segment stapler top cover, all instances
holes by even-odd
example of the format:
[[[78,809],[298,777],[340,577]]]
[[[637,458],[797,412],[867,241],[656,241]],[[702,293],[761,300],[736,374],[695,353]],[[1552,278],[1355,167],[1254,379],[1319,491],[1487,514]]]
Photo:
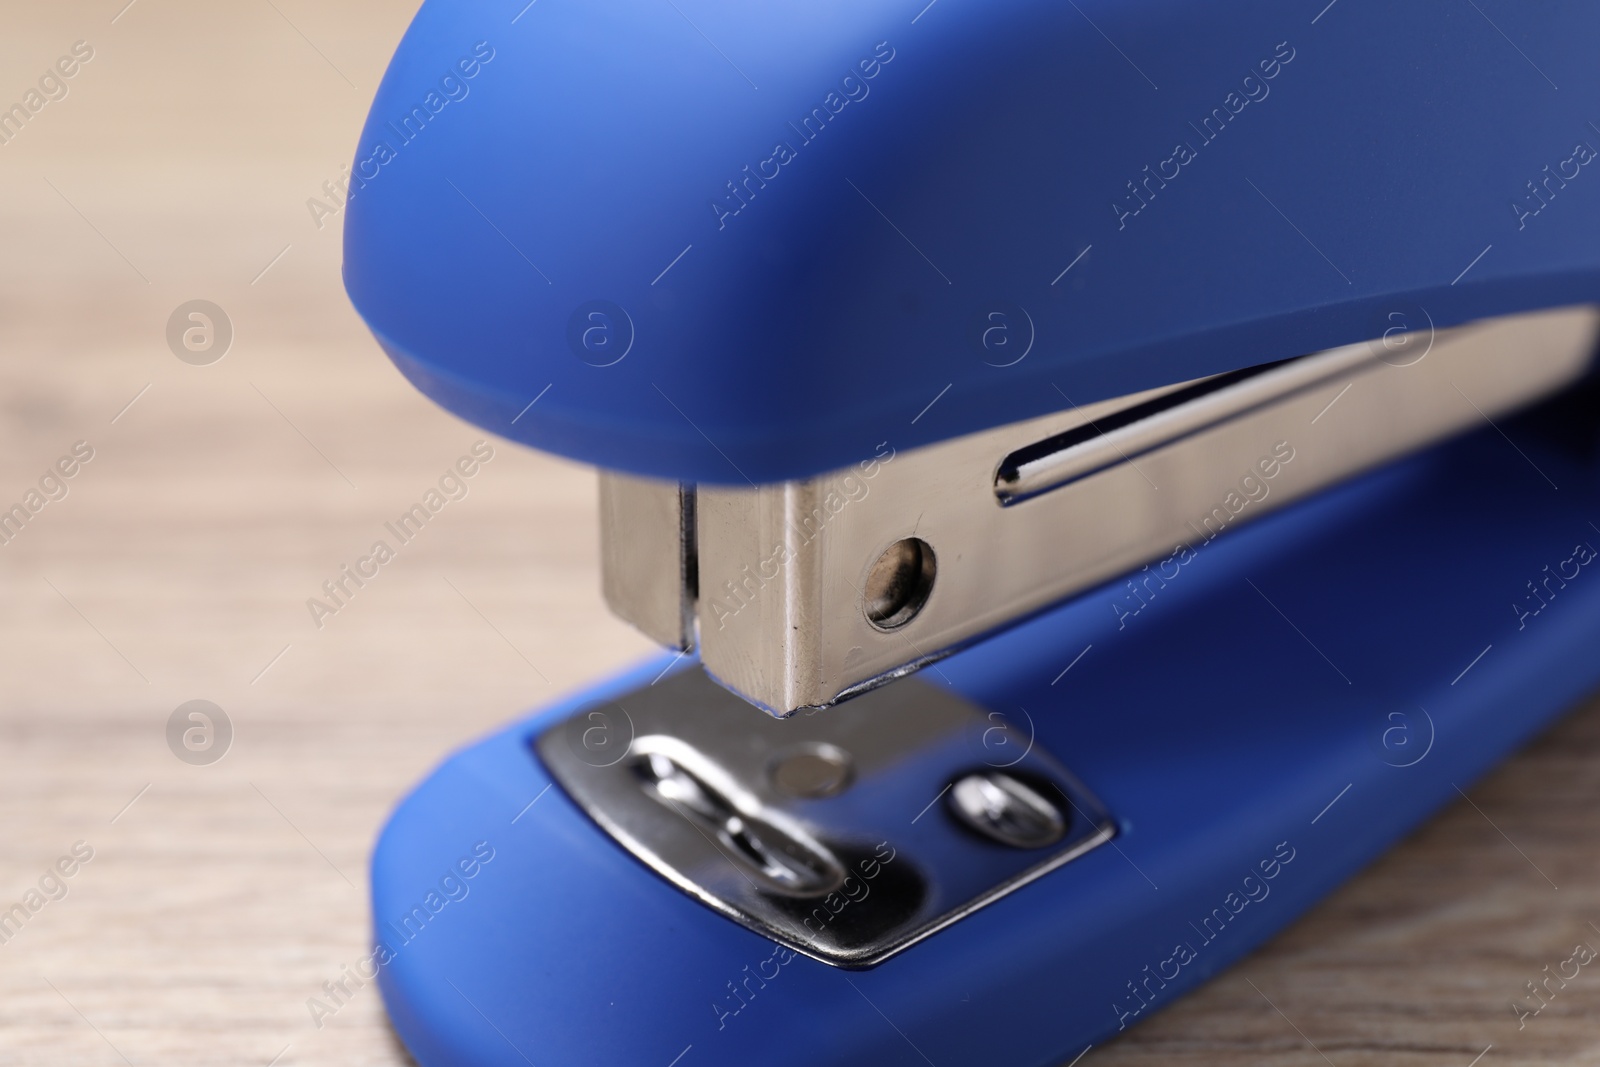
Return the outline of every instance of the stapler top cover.
[[[739,484],[803,477],[858,461],[886,440],[901,449],[1117,395],[1414,328],[1595,299],[1600,294],[1599,7],[1591,0],[1324,4],[1324,0],[994,0],[780,0],[756,5],[725,0],[426,0],[385,75],[352,165],[345,222],[345,281],[354,303],[404,374],[442,405],[499,434],[604,467],[684,481]]]

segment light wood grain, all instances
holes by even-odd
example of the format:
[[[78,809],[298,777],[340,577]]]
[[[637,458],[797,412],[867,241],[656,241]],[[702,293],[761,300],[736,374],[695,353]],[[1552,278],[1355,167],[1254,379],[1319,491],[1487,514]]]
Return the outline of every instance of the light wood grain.
[[[17,899],[77,840],[96,853],[0,952],[0,1065],[164,1064],[402,1064],[371,987],[319,1030],[304,1002],[366,947],[366,858],[378,827],[399,796],[446,753],[532,705],[582,685],[648,652],[648,643],[606,614],[598,597],[592,472],[504,444],[459,500],[320,630],[304,604],[483,434],[431,406],[389,367],[341,294],[337,225],[317,230],[304,203],[347,160],[374,85],[413,8],[407,3],[208,3],[152,0],[76,4],[11,4],[0,18],[0,103],[19,95],[76,39],[91,41],[96,56],[0,156],[0,504],[10,505],[76,440],[92,442],[96,456],[0,555],[0,903]],[[1507,1004],[1600,922],[1600,707],[1579,712],[1472,792],[1480,811],[1460,802],[1248,962],[1081,1062],[1088,1064],[1466,1065],[1492,1042],[1485,1065],[1600,1061],[1600,974],[1586,972],[1520,1032]],[[231,353],[209,368],[180,364],[162,340],[169,311],[195,296],[222,304],[238,330]],[[210,767],[185,766],[166,749],[165,722],[178,703],[201,697],[222,706],[238,731],[227,757]]]

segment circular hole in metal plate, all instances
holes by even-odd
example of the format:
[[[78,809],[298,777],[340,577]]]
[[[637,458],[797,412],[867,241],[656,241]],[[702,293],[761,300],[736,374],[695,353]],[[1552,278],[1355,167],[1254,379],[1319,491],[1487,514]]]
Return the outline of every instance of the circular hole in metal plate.
[[[889,546],[873,564],[867,576],[863,593],[865,613],[869,621],[879,629],[890,630],[905,625],[921,611],[931,594],[937,569],[935,556],[931,546],[919,538],[909,537],[900,540]]]
[[[802,799],[820,799],[838,795],[850,785],[854,777],[854,764],[849,754],[836,746],[824,743],[810,743],[788,749],[774,757],[769,766],[769,777],[776,789],[789,796]]]

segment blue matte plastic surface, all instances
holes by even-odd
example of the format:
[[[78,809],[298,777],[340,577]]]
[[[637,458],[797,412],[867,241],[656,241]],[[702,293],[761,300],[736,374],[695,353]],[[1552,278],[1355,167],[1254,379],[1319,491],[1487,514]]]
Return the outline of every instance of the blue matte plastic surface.
[[[1421,0],[1399,4],[1266,0],[941,0],[674,0],[426,0],[387,71],[358,147],[345,222],[345,280],[355,304],[405,375],[442,405],[501,435],[598,465],[693,482],[744,484],[808,475],[856,461],[885,439],[902,449],[1123,393],[1379,336],[1403,315],[1409,328],[1594,299],[1600,292],[1600,192],[1592,102],[1600,96],[1600,7],[1591,0]]]
[[[1129,595],[1120,585],[1099,589],[925,670],[922,676],[1020,722],[1025,708],[1043,744],[1063,759],[1121,822],[1117,848],[1101,847],[869,971],[843,972],[801,957],[776,965],[773,945],[673,889],[600,833],[547,778],[529,741],[556,718],[650,681],[669,661],[664,658],[548,708],[453,756],[399,806],[372,860],[376,933],[395,953],[379,979],[395,1025],[423,1067],[654,1065],[909,1065],[1031,1067],[1060,1064],[1151,1014],[1268,938],[1600,682],[1600,579],[1586,562],[1539,612],[1519,619],[1512,603],[1533,607],[1526,582],[1564,568],[1578,544],[1600,545],[1600,475],[1591,440],[1576,457],[1509,426],[1528,460],[1488,429],[1379,471],[1209,543],[1119,631],[1111,600]],[[424,897],[480,841],[494,850],[465,895],[429,918]],[[777,970],[740,1008],[728,985]],[[394,928],[416,906],[424,913],[408,942]],[[1294,854],[1265,882],[1259,865]],[[1194,959],[1174,964],[1176,945],[1188,945]]]

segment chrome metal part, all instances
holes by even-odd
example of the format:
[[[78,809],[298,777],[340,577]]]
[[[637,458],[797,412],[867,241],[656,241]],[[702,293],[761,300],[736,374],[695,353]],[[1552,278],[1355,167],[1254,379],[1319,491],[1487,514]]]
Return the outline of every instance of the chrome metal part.
[[[850,785],[854,777],[853,761],[848,753],[831,744],[813,742],[790,747],[772,759],[770,766],[770,778],[776,789],[788,796],[805,799],[816,799],[837,795]]]
[[[1302,391],[1360,371],[1379,359],[1376,353],[1360,345],[1337,349],[1316,357],[1292,359],[1186,383],[1143,402],[1122,405],[1113,414],[1024,447],[1003,459],[995,477],[995,494],[1002,504],[1012,504],[1179,442],[1184,438],[1281,402]]]
[[[1589,364],[1600,314],[1587,306],[1497,318],[1434,334],[1417,329],[1398,346],[1356,344],[1259,369],[1079,407],[1046,416],[896,454],[890,443],[856,467],[801,481],[755,487],[699,487],[696,496],[699,645],[704,667],[720,682],[775,716],[827,705],[903,675],[971,640],[1087,588],[1133,572],[1121,601],[1134,605],[1174,580],[1218,533],[1388,459],[1477,425],[1556,390],[1580,376]],[[1108,597],[1107,612],[1129,611]]]
[[[1065,833],[1066,821],[1058,806],[1052,800],[1013,775],[998,770],[968,775],[954,783],[949,793],[951,809],[964,824],[998,843],[1024,849],[1045,847],[1056,842]]]
[[[910,621],[921,610],[931,592],[936,573],[936,558],[930,546],[919,538],[907,537],[889,546],[868,571],[864,585],[863,599],[868,621],[881,630],[892,630]]]
[[[700,647],[702,662],[717,680],[775,716],[829,704],[909,672],[1015,619],[1148,563],[1131,581],[1129,595],[1142,598],[1171,581],[1219,533],[1352,474],[1533,401],[1576,379],[1589,364],[1600,314],[1586,306],[1487,320],[1435,334],[1431,328],[1079,407],[1039,418],[897,454],[890,441],[856,467],[805,480],[757,487],[686,487],[607,472],[601,473],[603,589],[614,611],[669,648]]]
[[[1112,838],[1116,828],[1103,806],[1031,737],[1031,724],[1016,726],[948,691],[912,678],[889,685],[839,707],[782,722],[750,713],[747,704],[694,667],[557,723],[533,742],[554,779],[589,816],[635,857],[682,890],[739,923],[812,958],[841,967],[870,967]]]
[[[602,594],[612,611],[658,643],[685,651],[693,646],[695,579],[694,518],[695,493],[692,487],[604,470],[600,472],[600,523]]]

